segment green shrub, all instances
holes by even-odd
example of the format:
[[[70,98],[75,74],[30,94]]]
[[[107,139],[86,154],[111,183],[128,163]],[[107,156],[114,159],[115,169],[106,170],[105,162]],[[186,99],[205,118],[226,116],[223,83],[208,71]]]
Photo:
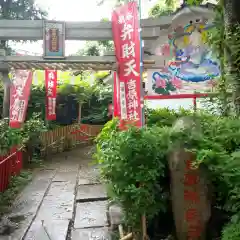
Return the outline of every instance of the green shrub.
[[[0,155],[4,156],[4,155],[8,154],[9,150],[14,146],[18,146],[20,147],[31,141],[31,145],[36,145],[39,141],[40,132],[46,130],[46,126],[45,128],[44,123],[35,113],[32,118],[25,122],[21,128],[11,128],[10,129],[9,124],[7,119],[0,120]]]
[[[147,110],[147,126],[142,129],[137,129],[131,126],[127,131],[119,132],[117,127],[118,121],[114,120],[106,124],[105,127],[97,139],[97,150],[96,157],[100,163],[101,173],[103,178],[108,184],[112,186],[113,198],[117,201],[121,203],[125,211],[127,221],[131,226],[139,227],[140,216],[145,213],[150,221],[154,215],[166,211],[172,214],[167,207],[170,201],[169,181],[166,183],[167,175],[167,157],[168,153],[174,146],[175,141],[180,141],[188,147],[188,150],[194,153],[196,157],[195,165],[197,166],[201,164],[207,167],[209,172],[209,179],[212,183],[211,193],[213,196],[213,201],[212,205],[213,213],[217,210],[222,214],[226,214],[225,220],[221,224],[220,229],[214,236],[220,237],[221,231],[223,231],[223,240],[227,239],[226,235],[230,227],[235,228],[231,223],[234,218],[240,214],[240,154],[239,150],[240,142],[240,122],[238,119],[216,116],[202,112],[194,113],[190,111],[174,111],[166,109]],[[172,130],[171,126],[178,118],[184,116],[192,116],[200,123],[201,129],[200,133],[187,129],[177,132]],[[233,235],[232,239],[237,240],[238,238]],[[211,216],[214,218],[220,218],[217,216]],[[227,224],[226,218],[230,222]],[[212,234],[211,239],[215,239]]]
[[[135,227],[138,227],[141,217],[145,213],[150,218],[160,211],[166,211],[166,198],[163,191],[160,186],[157,185],[158,178],[164,174],[164,169],[166,164],[159,160],[163,158],[162,153],[167,151],[159,151],[159,149],[167,149],[167,144],[157,140],[168,136],[168,132],[161,131],[158,135],[158,127],[139,129],[132,127],[125,131],[117,131],[117,121],[113,120],[107,124],[97,139],[98,144],[96,156],[100,164],[102,176],[107,183],[111,184],[114,200],[121,203],[126,211],[126,221]],[[158,200],[162,198],[162,202]]]
[[[232,222],[230,223],[224,228],[222,236],[222,240],[235,240],[240,239],[240,223],[239,221],[237,222]]]
[[[10,207],[16,197],[20,192],[32,178],[32,175],[30,171],[22,171],[18,176],[14,176],[12,177],[9,185],[6,191],[2,192],[0,192],[0,221],[3,214],[10,210]]]
[[[21,133],[21,129],[14,129],[10,128],[7,120],[5,119],[1,120],[0,121],[0,157],[1,155],[3,156],[7,154],[8,153],[12,146],[20,145],[23,141],[23,137]]]

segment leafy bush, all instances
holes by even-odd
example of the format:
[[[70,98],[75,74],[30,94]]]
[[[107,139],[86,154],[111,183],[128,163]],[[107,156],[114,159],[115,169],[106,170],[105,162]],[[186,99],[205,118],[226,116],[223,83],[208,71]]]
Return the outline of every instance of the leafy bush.
[[[9,127],[8,119],[4,119],[0,121],[0,155],[4,156],[4,155],[8,154],[9,150],[14,146],[18,146],[21,147],[21,146],[26,144],[31,141],[31,144],[36,144],[36,143],[39,139],[40,132],[44,131],[46,128],[43,121],[39,119],[38,115],[34,114],[32,118],[23,124],[22,128],[15,129]]]
[[[126,211],[126,221],[135,227],[139,226],[141,216],[145,213],[150,218],[160,211],[166,211],[165,204],[165,198],[163,189],[157,185],[157,181],[160,176],[163,176],[166,163],[159,161],[163,158],[162,153],[166,152],[167,147],[167,142],[159,141],[159,139],[168,137],[168,131],[164,132],[164,131],[159,132],[157,127],[138,129],[133,127],[121,132],[117,130],[117,120],[113,120],[106,125],[102,132],[98,137],[98,150],[96,156],[101,166],[101,173],[106,182],[110,184],[114,193],[114,200],[121,203]],[[163,149],[163,151],[159,151],[159,149]],[[162,202],[158,200],[162,198]]]
[[[211,219],[210,239],[219,238],[223,230],[222,240],[225,240],[230,231],[229,229],[239,226],[240,202],[240,154],[239,150],[240,142],[240,121],[237,119],[211,115],[204,112],[199,112],[196,114],[190,111],[172,111],[167,109],[147,110],[147,127],[141,129],[137,129],[131,126],[127,131],[121,132],[118,131],[117,120],[107,123],[105,127],[97,139],[97,150],[96,157],[100,163],[102,176],[105,181],[112,186],[113,198],[117,201],[121,203],[125,211],[127,222],[131,225],[139,227],[140,216],[145,213],[150,221],[155,213],[156,214],[166,211],[171,215],[171,210],[167,207],[170,201],[169,182],[166,182],[168,173],[167,159],[168,153],[174,146],[176,140],[187,143],[188,150],[194,153],[196,157],[195,166],[203,165],[207,167],[209,172],[209,179],[212,183],[212,187],[211,192],[213,196],[212,209],[213,215]],[[177,132],[172,130],[171,126],[178,118],[185,116],[194,117],[196,121],[200,123],[200,133],[188,128]],[[239,240],[236,228],[230,239]]]
[[[174,122],[180,117],[187,116],[193,116],[193,112],[189,110],[184,110],[186,109],[181,108],[177,111],[171,110],[167,108],[162,108],[164,109],[146,109],[146,115],[147,119],[146,122],[148,126],[152,126],[155,125],[161,127],[167,126],[171,127]]]
[[[240,239],[240,222],[230,222],[225,228],[223,232],[222,239],[223,240],[235,240]]]
[[[25,136],[25,141],[34,141],[37,139],[39,139],[39,134],[42,132],[47,130],[46,126],[45,126],[44,122],[40,117],[39,119],[39,114],[35,113],[34,113],[31,119],[25,122],[23,126],[22,131],[23,136]]]
[[[3,214],[9,210],[10,210],[11,205],[15,199],[16,197],[31,179],[32,177],[32,175],[30,171],[22,171],[18,176],[14,176],[12,177],[9,185],[7,190],[3,192],[0,192],[0,221]]]
[[[10,128],[7,120],[5,119],[1,120],[0,121],[0,155],[6,155],[9,151],[12,146],[20,145],[23,140],[23,136],[21,134],[21,130],[19,129],[12,129]]]

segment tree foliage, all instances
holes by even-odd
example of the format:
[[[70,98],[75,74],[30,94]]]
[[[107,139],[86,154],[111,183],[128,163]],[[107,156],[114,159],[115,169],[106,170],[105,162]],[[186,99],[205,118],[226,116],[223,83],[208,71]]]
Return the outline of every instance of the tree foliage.
[[[172,1],[173,2],[168,2],[167,5],[164,1],[160,0],[159,0],[157,4],[156,4],[150,9],[149,13],[149,17],[156,18],[161,16],[170,15],[175,11],[176,7],[176,0]]]
[[[77,52],[76,54],[82,56],[100,56],[104,55],[104,52],[108,51],[112,51],[113,49],[113,42],[108,40],[103,41],[103,40],[101,41],[87,41],[84,47]]]
[[[47,16],[47,12],[40,8],[36,5],[34,0],[5,0],[0,2],[0,17],[1,19],[18,20],[38,20],[43,19]]]
[[[47,12],[36,5],[34,0],[4,0],[0,1],[0,19],[2,20],[6,19],[11,20],[36,20],[45,19],[47,16]],[[1,47],[11,52],[11,49],[9,48],[8,41],[4,40],[4,41],[0,39],[1,43]]]

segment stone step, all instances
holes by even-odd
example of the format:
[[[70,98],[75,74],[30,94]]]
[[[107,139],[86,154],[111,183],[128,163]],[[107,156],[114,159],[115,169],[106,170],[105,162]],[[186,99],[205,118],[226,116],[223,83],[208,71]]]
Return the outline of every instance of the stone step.
[[[88,162],[86,163],[81,165],[81,168],[79,174],[79,185],[88,184],[98,184],[100,183],[99,176],[99,171],[98,166],[89,166]]]
[[[108,228],[87,228],[83,229],[77,229],[73,230],[71,238],[73,240],[99,240],[111,240],[111,235],[108,230]]]
[[[34,221],[34,222],[31,226],[27,234],[24,239],[25,240],[66,240],[68,229],[70,222],[69,220],[47,220],[49,221],[44,221],[43,225],[41,221]]]
[[[47,190],[56,172],[57,171],[51,170],[41,170],[36,172],[32,182],[27,185],[21,193],[16,199],[13,204],[11,213],[8,217],[11,219],[22,219],[18,223],[18,228],[8,236],[8,239],[18,240],[23,238],[36,215],[45,193]],[[0,239],[2,239],[2,236],[0,236]]]
[[[78,186],[77,193],[76,201],[79,202],[93,201],[102,200],[107,200],[107,194],[105,188],[102,184],[90,184],[86,185],[82,185]]]
[[[84,228],[89,228],[104,227],[108,226],[107,215],[107,209],[108,201],[96,201],[92,202],[89,202],[77,203],[75,220],[74,223],[74,227],[75,229]]]

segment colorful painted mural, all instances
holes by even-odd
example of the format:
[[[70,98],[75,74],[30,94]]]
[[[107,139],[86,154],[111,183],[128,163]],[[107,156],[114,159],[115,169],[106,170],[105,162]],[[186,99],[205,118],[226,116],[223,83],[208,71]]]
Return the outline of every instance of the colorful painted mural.
[[[206,43],[209,29],[215,26],[208,24],[196,23],[194,24],[190,24],[184,27],[178,27],[173,34],[169,35],[169,43],[162,47],[162,54],[160,54],[166,58],[166,66],[158,70],[148,70],[148,95],[157,94],[165,95],[178,94],[183,94],[197,92],[205,92],[210,90],[216,86],[217,80],[220,75],[220,70],[218,61],[209,47]]]

